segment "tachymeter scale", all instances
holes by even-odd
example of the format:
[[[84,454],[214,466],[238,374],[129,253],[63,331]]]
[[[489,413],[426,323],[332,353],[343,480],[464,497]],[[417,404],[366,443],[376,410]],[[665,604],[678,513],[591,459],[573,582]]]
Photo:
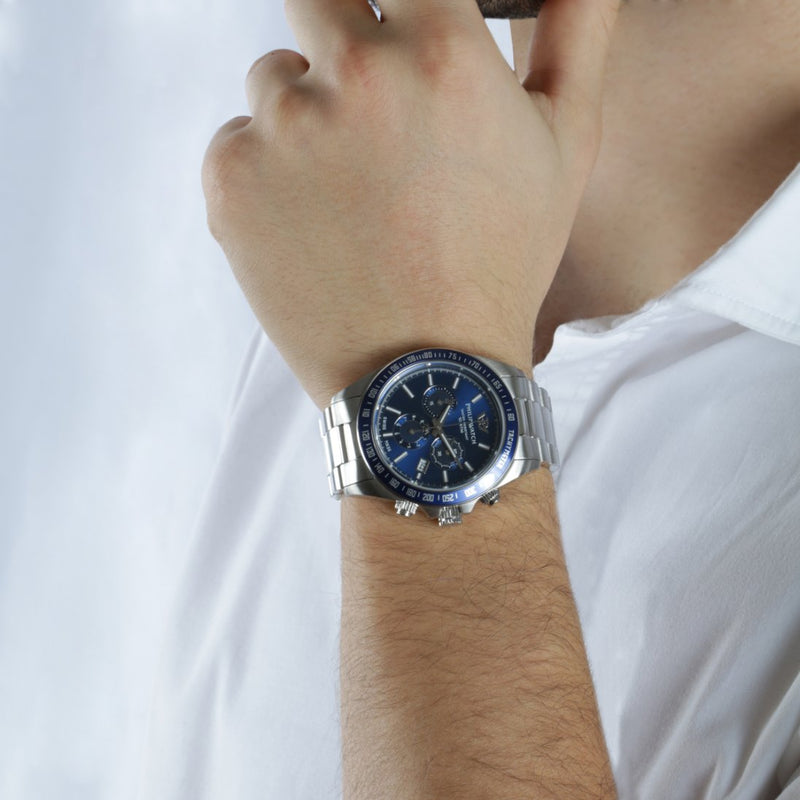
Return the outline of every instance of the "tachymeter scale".
[[[375,404],[372,433],[377,444],[380,461],[399,478],[422,489],[441,491],[455,489],[472,483],[491,467],[502,445],[504,426],[493,392],[482,378],[455,365],[421,364],[418,368],[404,373],[386,384]]]

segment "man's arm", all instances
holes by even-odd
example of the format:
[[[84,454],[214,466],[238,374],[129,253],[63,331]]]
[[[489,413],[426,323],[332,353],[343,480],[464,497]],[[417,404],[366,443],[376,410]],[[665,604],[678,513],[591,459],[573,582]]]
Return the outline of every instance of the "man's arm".
[[[479,507],[456,529],[441,529],[424,517],[400,518],[386,501],[344,498],[342,510],[342,586],[341,683],[344,797],[348,800],[490,800],[613,798],[615,793],[575,606],[564,562],[551,475],[544,467],[504,487],[502,501],[493,507]]]
[[[380,24],[365,0],[286,0],[287,15],[306,57],[292,51],[275,51],[255,63],[246,82],[252,118],[236,118],[221,128],[209,147],[203,174],[211,230],[220,242],[257,318],[320,409],[334,393],[401,354],[421,347],[450,346],[529,370],[536,319],[563,253],[599,147],[603,74],[619,0],[548,0],[537,22],[528,75],[521,84],[498,50],[473,0],[383,0]],[[345,800],[484,800],[607,797],[613,792],[586,659],[562,554],[550,475],[543,469],[504,487],[500,505],[474,510],[456,532],[440,530],[429,519],[396,517],[389,502],[362,498],[343,500],[342,698]]]

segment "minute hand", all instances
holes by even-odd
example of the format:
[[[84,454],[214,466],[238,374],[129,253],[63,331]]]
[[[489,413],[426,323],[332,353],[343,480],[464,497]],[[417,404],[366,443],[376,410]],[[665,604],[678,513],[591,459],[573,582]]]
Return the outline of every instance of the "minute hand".
[[[458,457],[453,448],[441,429],[439,431],[439,436],[452,456],[455,461],[458,462]]]

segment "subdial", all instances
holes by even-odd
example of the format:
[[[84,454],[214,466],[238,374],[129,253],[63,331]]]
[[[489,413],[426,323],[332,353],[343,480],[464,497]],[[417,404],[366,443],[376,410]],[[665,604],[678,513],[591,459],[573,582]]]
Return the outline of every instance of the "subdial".
[[[430,433],[430,427],[428,423],[422,420],[418,419],[416,415],[412,415],[404,414],[396,420],[393,431],[395,440],[405,448],[411,449],[420,447],[426,440]]]
[[[423,404],[433,417],[441,423],[445,419],[450,408],[456,407],[456,400],[451,391],[447,388],[442,386],[435,385],[430,387],[425,391],[423,399]]]
[[[461,466],[463,455],[463,448],[460,442],[451,436],[440,435],[432,442],[431,449],[431,455],[434,462],[439,466],[446,469],[455,469]]]

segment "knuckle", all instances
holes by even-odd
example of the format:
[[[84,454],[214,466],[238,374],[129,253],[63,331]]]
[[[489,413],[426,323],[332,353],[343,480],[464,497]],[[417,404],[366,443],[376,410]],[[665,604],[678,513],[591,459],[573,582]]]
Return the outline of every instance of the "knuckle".
[[[470,68],[471,60],[468,54],[469,48],[464,36],[457,36],[453,30],[444,30],[438,25],[436,29],[427,31],[426,36],[418,46],[416,56],[417,69],[429,85],[438,90],[454,90],[471,87],[475,76]]]
[[[333,54],[330,64],[331,72],[337,84],[351,91],[360,87],[369,90],[384,89],[390,92],[396,91],[398,71],[408,67],[408,49],[413,49],[413,67],[434,89],[456,85],[471,86],[480,71],[475,63],[475,34],[457,15],[438,13],[421,14],[410,31],[395,39],[388,32],[379,39],[366,37],[343,39]]]
[[[257,72],[261,69],[270,67],[281,59],[299,55],[293,51],[286,49],[275,49],[265,53],[253,62],[248,72],[248,77]]]
[[[223,136],[218,136],[212,141],[207,150],[202,165],[202,183],[206,201],[209,229],[218,242],[222,237],[226,211],[241,191],[244,179],[251,170],[252,158],[252,140],[245,128]]]
[[[476,42],[476,33],[470,24],[465,24],[461,16],[437,9],[435,13],[422,14],[415,22],[415,61],[417,68],[424,78],[435,88],[454,89],[471,87],[482,75],[482,65],[476,55],[480,50],[480,43]]]
[[[324,125],[343,125],[357,117],[360,124],[374,132],[402,130],[407,121],[408,98],[397,88],[403,84],[397,79],[404,65],[399,60],[395,60],[391,43],[383,43],[358,41],[343,44],[336,54],[331,65],[331,83],[326,87],[331,92],[321,91],[315,95],[314,116],[306,118],[309,124]]]
[[[269,63],[273,54],[271,53],[266,53],[255,60],[251,65],[246,75],[245,79],[246,83],[251,82],[255,80],[259,72],[263,67],[264,65]]]
[[[334,80],[340,87],[346,87],[347,92],[359,87],[369,90],[375,89],[377,85],[381,85],[389,78],[387,64],[387,52],[388,48],[379,46],[379,42],[365,39],[350,39],[341,43],[332,56],[330,67]]]

